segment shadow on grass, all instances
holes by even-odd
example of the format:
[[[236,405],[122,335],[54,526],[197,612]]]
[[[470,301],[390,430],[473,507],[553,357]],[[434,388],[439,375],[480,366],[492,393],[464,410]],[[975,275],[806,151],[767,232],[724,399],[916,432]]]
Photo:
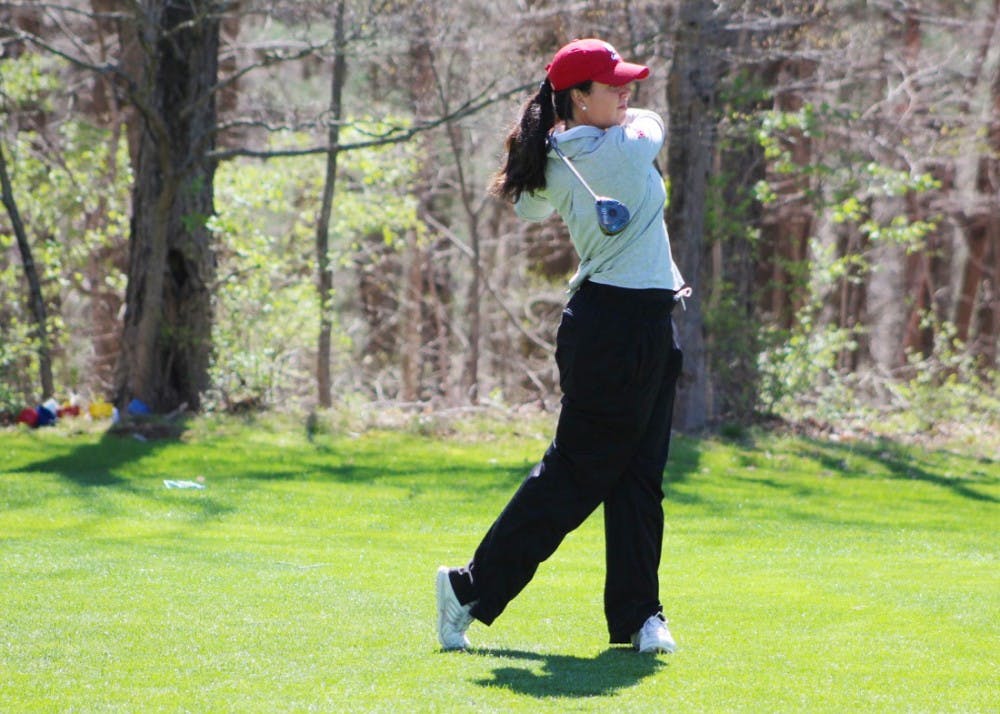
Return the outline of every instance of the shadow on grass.
[[[490,677],[476,680],[476,684],[486,687],[498,687],[537,698],[554,697],[580,697],[609,696],[632,686],[666,666],[666,662],[657,657],[640,655],[625,646],[606,649],[593,659],[568,655],[554,655],[516,650],[499,649],[469,650],[472,654],[497,658],[531,661],[529,666],[506,665],[494,668]]]
[[[113,497],[115,493],[141,495],[154,501],[183,505],[176,513],[187,513],[192,521],[211,521],[234,511],[234,507],[202,491],[172,491],[160,486],[161,473],[151,478],[120,475],[125,467],[157,454],[162,450],[177,445],[175,440],[141,440],[128,436],[105,432],[97,442],[74,446],[57,454],[10,469],[7,473],[52,473],[79,487],[79,496],[86,501],[88,511],[96,517],[111,517],[120,515],[132,507]],[[37,502],[38,495],[26,495],[23,503]]]
[[[239,463],[240,478],[268,481],[314,479],[354,484],[378,482],[409,487],[416,493],[429,489],[491,491],[511,491],[527,478],[548,446],[542,445],[524,461],[512,463],[507,454],[501,454],[500,461],[470,446],[468,454],[437,448],[434,443],[447,444],[447,439],[436,439],[399,434],[386,437],[380,449],[339,441],[332,444],[317,444],[284,453],[275,446],[254,446],[255,459],[252,464]],[[664,477],[664,491],[671,491],[671,484],[681,483],[698,470],[700,451],[698,440],[690,438],[675,439]],[[694,494],[673,494],[667,496],[685,503],[700,503],[702,499]],[[236,456],[231,454],[214,457],[220,462]]]
[[[80,486],[91,487],[124,486],[129,480],[116,475],[116,471],[126,464],[139,460],[155,453],[163,444],[155,441],[141,441],[105,433],[97,443],[76,446],[64,453],[26,464],[10,470],[10,473],[45,472],[56,473]]]
[[[681,435],[675,432],[671,438],[669,457],[665,468],[662,487],[664,492],[665,501],[673,504],[684,505],[705,505],[705,498],[691,491],[679,490],[678,486],[686,484],[691,476],[698,473],[701,456],[701,442],[698,438]]]
[[[33,455],[37,460],[17,464],[9,473],[51,472],[81,487],[116,487],[128,491],[136,480],[125,467],[167,451],[182,450],[184,455],[173,454],[155,470],[160,478],[187,479],[188,462],[197,464],[196,471],[210,479],[276,481],[327,481],[352,484],[377,483],[406,487],[416,495],[426,490],[510,492],[530,474],[535,462],[511,460],[508,453],[497,454],[498,459],[471,446],[468,454],[441,451],[432,439],[417,439],[405,434],[381,436],[381,444],[336,440],[331,443],[282,445],[267,443],[241,444],[226,438],[192,445],[174,440],[143,439],[108,432],[95,443],[75,444],[63,449],[51,442],[44,445],[45,450]],[[673,484],[684,482],[699,464],[699,441],[688,438],[675,439],[665,475],[664,488],[669,492]],[[686,503],[700,503],[698,496],[675,493],[667,496]],[[534,456],[541,457],[546,447],[540,446]]]
[[[843,444],[832,442],[823,442],[810,439],[806,441],[810,448],[802,452],[803,456],[814,460],[825,468],[845,478],[863,478],[856,470],[848,467],[849,461],[860,456],[878,465],[887,472],[890,479],[924,482],[949,490],[958,496],[972,500],[990,503],[1000,502],[995,496],[977,489],[976,485],[996,485],[1000,479],[995,466],[993,474],[978,468],[978,464],[989,463],[966,457],[959,457],[964,470],[962,474],[941,473],[939,469],[926,463],[925,452],[916,447],[903,447],[896,443],[884,440],[860,444]]]

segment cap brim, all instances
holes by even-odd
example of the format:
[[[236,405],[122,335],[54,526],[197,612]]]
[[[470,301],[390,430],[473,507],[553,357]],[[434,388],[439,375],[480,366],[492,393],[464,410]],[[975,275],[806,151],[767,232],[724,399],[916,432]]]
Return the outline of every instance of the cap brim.
[[[593,77],[594,81],[613,86],[621,86],[634,81],[645,79],[649,74],[649,68],[646,66],[620,61],[610,71],[598,76]]]

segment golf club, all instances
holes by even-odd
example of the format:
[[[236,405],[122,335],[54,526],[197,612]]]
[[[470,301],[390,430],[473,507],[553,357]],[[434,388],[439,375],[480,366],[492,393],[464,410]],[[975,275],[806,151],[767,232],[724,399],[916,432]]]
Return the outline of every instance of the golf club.
[[[575,167],[560,149],[554,136],[550,135],[548,139],[548,144],[562,160],[595,200],[595,204],[598,220],[598,224],[602,232],[607,235],[616,235],[624,230],[630,220],[630,214],[628,208],[621,202],[608,197],[598,196]]]

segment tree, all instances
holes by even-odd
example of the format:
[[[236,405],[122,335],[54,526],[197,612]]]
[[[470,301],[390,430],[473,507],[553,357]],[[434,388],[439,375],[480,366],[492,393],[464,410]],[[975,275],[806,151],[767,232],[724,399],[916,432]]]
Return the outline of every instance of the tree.
[[[219,41],[219,14],[232,4],[207,0],[144,2],[133,17],[136,41],[142,49],[141,66],[128,92],[140,115],[141,135],[134,190],[129,275],[116,400],[121,406],[138,397],[155,411],[169,411],[184,403],[197,410],[207,382],[212,342],[211,287],[214,277],[212,242],[206,223],[213,212],[214,161],[206,158],[214,146],[217,69]]]
[[[346,33],[318,44],[307,66],[311,75],[317,65],[327,72],[324,47],[333,48],[331,105],[326,112],[307,119],[298,119],[298,107],[286,108],[293,115],[267,124],[267,132],[325,129],[325,135],[318,145],[284,149],[260,146],[231,146],[213,153],[220,160],[243,156],[288,160],[316,154],[326,155],[329,179],[332,157],[410,142],[420,136],[419,145],[434,146],[435,130],[474,115],[521,89],[500,91],[462,84],[462,96],[456,103],[437,106],[433,82],[436,59],[425,36],[411,46],[412,63],[387,69],[376,62],[381,42],[387,43],[384,52],[393,52],[392,38],[405,36],[408,29],[424,27],[426,4],[344,3]],[[359,254],[354,261],[361,273],[358,279],[360,298],[369,327],[369,346],[377,348],[361,352],[366,366],[385,363],[383,357],[399,361],[400,392],[409,403],[429,394],[440,396],[449,394],[452,328],[450,279],[443,265],[448,255],[448,243],[433,229],[427,229],[445,193],[440,184],[440,175],[433,162],[420,164],[426,171],[426,190],[417,191],[419,219],[399,242],[404,246],[400,257],[395,245],[385,245],[381,230],[353,240],[364,245],[368,256],[378,254],[376,266]],[[330,256],[352,244],[352,237],[322,228],[336,215],[338,199],[328,179],[316,229],[317,287],[328,307],[322,310],[317,372],[321,404],[326,404],[331,356],[333,261]],[[367,112],[391,117],[378,122],[366,114],[348,112],[335,87],[345,90],[347,55],[370,94],[363,99]],[[284,17],[289,24],[308,29],[320,10],[307,4]],[[398,108],[386,104],[382,96],[387,86],[409,98],[407,111],[395,116]],[[404,280],[394,280],[392,273],[401,258],[405,263]],[[256,106],[254,111],[260,115],[276,108]],[[359,130],[346,139],[344,129],[354,126]],[[344,60],[344,74],[338,78],[338,61]],[[408,286],[396,295],[398,283]],[[415,109],[416,117],[411,121],[406,116]],[[382,383],[374,391],[383,394]]]
[[[109,76],[136,111],[137,134],[126,304],[121,351],[116,378],[115,400],[121,407],[136,397],[156,411],[169,411],[185,403],[196,410],[207,379],[211,342],[211,285],[214,277],[211,238],[205,224],[213,212],[212,190],[215,164],[210,155],[215,135],[215,101],[220,15],[235,3],[206,0],[148,0],[133,5],[96,3],[91,19],[119,22],[119,50],[115,61],[98,64],[87,55],[86,44],[68,28],[55,42],[36,32],[15,30],[14,37],[102,77]],[[44,9],[85,16],[87,11],[67,5]]]
[[[974,171],[970,171],[972,188],[962,192],[967,198],[963,214],[968,255],[962,268],[955,317],[956,335],[963,343],[976,338],[972,348],[984,371],[997,368],[997,344],[1000,337],[1000,59],[994,62],[992,73],[985,71],[989,49],[1000,46],[1000,0],[992,1],[976,53],[976,70],[967,83],[969,96],[983,96],[986,100],[982,130],[983,140],[975,153]]]
[[[320,322],[317,361],[317,389],[319,406],[328,408],[332,405],[330,368],[332,327],[331,306],[333,279],[330,257],[329,234],[331,213],[337,178],[337,165],[340,125],[343,118],[342,100],[347,71],[344,21],[346,0],[338,0],[333,9],[333,46],[335,55],[331,78],[327,160],[321,207],[316,229],[316,245]]]
[[[705,211],[716,143],[719,82],[724,68],[725,27],[714,3],[703,0],[683,0],[680,7],[668,93],[670,124],[668,170],[671,182],[667,221],[675,256],[686,279],[694,288],[693,295],[686,302],[686,312],[676,315],[684,354],[684,372],[679,385],[675,421],[680,429],[697,430],[707,426],[710,414],[709,377],[703,321],[703,302],[708,289],[704,282],[707,266],[704,261],[705,249]]]
[[[24,273],[29,287],[29,300],[30,310],[35,323],[35,330],[38,347],[39,372],[42,400],[47,399],[55,393],[47,323],[47,313],[43,294],[27,234],[15,199],[2,143],[0,143],[0,186],[3,204],[10,218],[21,256]]]

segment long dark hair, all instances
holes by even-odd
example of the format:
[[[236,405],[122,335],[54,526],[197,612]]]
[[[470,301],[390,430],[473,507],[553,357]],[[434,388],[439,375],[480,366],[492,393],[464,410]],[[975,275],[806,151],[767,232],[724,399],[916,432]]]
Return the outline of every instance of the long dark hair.
[[[524,191],[530,192],[546,187],[545,172],[547,157],[547,138],[557,119],[565,121],[572,118],[571,90],[578,89],[589,94],[593,83],[589,80],[561,91],[554,91],[547,77],[541,84],[535,96],[526,102],[521,111],[520,118],[506,138],[505,145],[507,156],[503,167],[494,177],[490,190],[493,195],[515,203]]]

